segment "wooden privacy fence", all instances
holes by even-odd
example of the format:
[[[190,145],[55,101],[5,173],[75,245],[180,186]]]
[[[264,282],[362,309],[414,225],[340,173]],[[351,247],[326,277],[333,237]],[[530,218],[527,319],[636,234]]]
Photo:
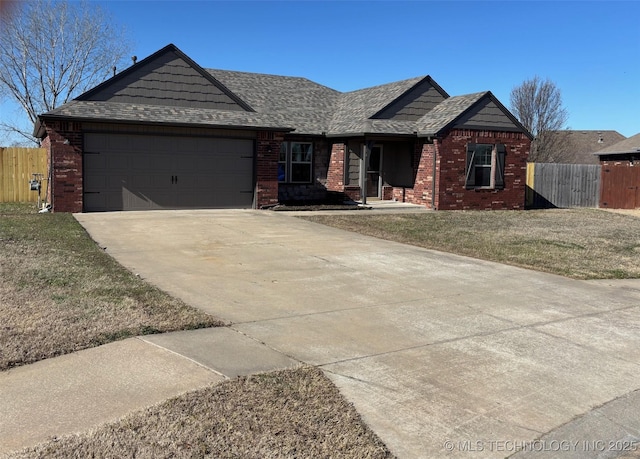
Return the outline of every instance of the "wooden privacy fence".
[[[47,151],[43,148],[28,148],[16,147],[4,148],[0,147],[0,202],[38,202],[38,192],[30,189],[30,181],[34,173],[42,174],[45,179],[42,183],[41,197],[46,193],[47,179]]]
[[[601,165],[564,164],[546,163],[527,163],[527,178],[526,203],[528,208],[551,208],[556,207],[560,208],[581,207],[598,207],[599,203],[601,174]]]
[[[631,209],[640,208],[640,165],[633,166],[625,165],[606,165],[602,167],[602,179],[601,207],[606,208],[614,208]]]

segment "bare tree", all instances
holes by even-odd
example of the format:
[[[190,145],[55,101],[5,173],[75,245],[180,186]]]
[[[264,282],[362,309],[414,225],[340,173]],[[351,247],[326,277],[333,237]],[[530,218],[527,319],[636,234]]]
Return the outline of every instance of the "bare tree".
[[[0,124],[1,128],[30,140],[36,140],[30,135],[37,116],[63,104],[106,79],[117,65],[122,62],[130,47],[121,30],[116,30],[109,17],[95,4],[71,2],[67,0],[29,0],[18,4],[0,16],[0,90],[1,98],[18,103],[28,118],[17,121],[3,120]]]
[[[564,129],[568,118],[568,113],[563,107],[561,93],[556,84],[548,79],[543,81],[540,77],[536,76],[531,79],[525,81],[519,86],[512,89],[510,96],[511,110],[520,121],[534,136],[529,161],[536,162],[560,162],[571,154],[564,143],[565,136],[559,134]]]

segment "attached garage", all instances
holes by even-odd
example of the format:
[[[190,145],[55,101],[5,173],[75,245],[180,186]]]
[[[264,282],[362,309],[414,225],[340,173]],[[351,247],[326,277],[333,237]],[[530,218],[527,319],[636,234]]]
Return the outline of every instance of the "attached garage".
[[[270,208],[282,201],[322,199],[330,194],[364,201],[367,196],[379,199],[394,199],[439,209],[521,209],[524,205],[526,162],[532,136],[510,112],[488,91],[450,97],[429,75],[343,93],[303,78],[203,68],[171,44],[64,104],[38,116],[33,134],[49,152],[48,196],[54,212],[71,212],[201,208]],[[484,154],[468,159],[469,145],[480,145]],[[470,180],[482,168],[482,182]],[[487,161],[493,152],[500,161]]]
[[[278,203],[278,165],[280,148],[284,135],[294,130],[287,117],[272,113],[260,113],[174,46],[169,45],[67,103],[39,116],[33,134],[49,152],[50,179],[48,193],[55,212],[75,212],[210,208],[263,208]]]
[[[88,133],[84,135],[83,182],[83,211],[153,210],[158,209],[211,208],[251,208],[253,204],[254,186],[254,141],[250,139],[240,139],[99,133]]]

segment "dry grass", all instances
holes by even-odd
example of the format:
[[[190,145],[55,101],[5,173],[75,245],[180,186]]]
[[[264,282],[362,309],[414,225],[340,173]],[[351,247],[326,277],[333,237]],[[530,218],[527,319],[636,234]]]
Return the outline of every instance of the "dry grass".
[[[314,368],[303,368],[296,370],[281,371],[234,380],[181,396],[86,434],[66,437],[23,451],[9,457],[16,458],[135,458],[320,458],[386,458],[392,456],[382,442],[363,424],[354,408],[344,400],[321,371]]]
[[[10,455],[16,458],[205,458],[323,457],[350,458],[384,458],[392,456],[382,442],[366,427],[353,407],[345,401],[333,384],[316,368],[303,368],[241,378],[186,394],[87,433],[60,438]],[[101,251],[70,214],[35,214],[33,206],[0,204],[0,369],[5,369],[134,335],[218,325],[218,321],[169,296],[138,278]]]
[[[592,209],[570,209],[563,210],[499,211],[483,212],[443,211],[414,214],[377,214],[358,212],[353,214],[304,216],[300,218],[376,237],[447,252],[504,263],[581,279],[616,278],[640,278],[640,217]]]
[[[185,304],[143,281],[122,267],[97,247],[84,230],[70,214],[36,214],[33,205],[17,204],[1,204],[0,209],[0,331],[0,370],[44,359],[136,335],[221,325],[220,321]]]

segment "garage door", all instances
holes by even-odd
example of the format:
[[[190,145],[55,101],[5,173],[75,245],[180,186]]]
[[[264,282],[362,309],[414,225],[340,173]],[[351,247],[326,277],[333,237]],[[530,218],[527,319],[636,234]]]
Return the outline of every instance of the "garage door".
[[[141,210],[194,208],[251,208],[253,199],[253,141],[248,139],[237,139],[109,134],[86,134],[84,150],[84,211]]]

